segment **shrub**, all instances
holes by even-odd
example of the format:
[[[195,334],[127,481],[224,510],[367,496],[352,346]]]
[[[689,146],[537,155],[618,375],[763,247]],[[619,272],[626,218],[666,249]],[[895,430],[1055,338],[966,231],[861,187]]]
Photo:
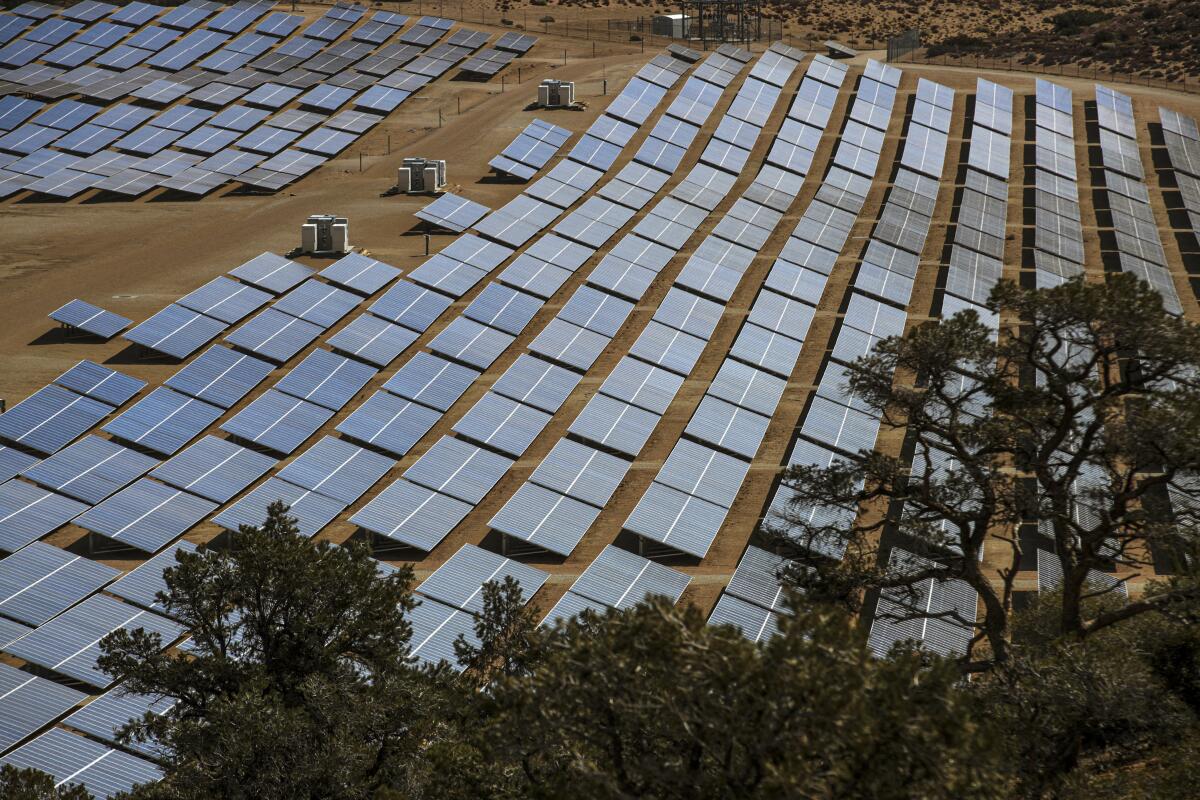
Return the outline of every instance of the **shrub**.
[[[1111,19],[1112,15],[1106,12],[1100,11],[1078,9],[1060,13],[1051,17],[1050,20],[1054,27],[1055,32],[1061,35],[1074,35],[1083,29],[1099,22]]]

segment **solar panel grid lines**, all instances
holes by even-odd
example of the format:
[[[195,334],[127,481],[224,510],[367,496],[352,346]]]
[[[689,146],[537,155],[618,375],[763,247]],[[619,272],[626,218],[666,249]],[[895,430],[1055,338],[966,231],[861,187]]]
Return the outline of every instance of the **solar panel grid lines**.
[[[111,686],[113,678],[97,669],[95,662],[100,653],[99,640],[112,631],[123,628],[139,627],[161,635],[166,645],[182,635],[182,628],[172,621],[148,611],[138,609],[108,596],[94,594],[7,646],[7,652],[24,660],[101,689]]]
[[[502,583],[510,577],[518,581],[523,591],[523,596],[526,601],[534,595],[549,576],[544,571],[512,560],[470,544],[465,544],[416,588],[418,593],[473,614],[483,613],[483,586],[490,582]]]
[[[83,693],[48,679],[33,675],[8,664],[0,664],[0,711],[5,722],[0,729],[0,751],[6,750],[51,722],[88,696]]]
[[[156,699],[150,696],[128,693],[118,686],[88,703],[62,721],[73,730],[80,731],[110,744],[119,744],[151,759],[160,759],[163,755],[162,749],[155,741],[143,742],[134,741],[120,742],[119,731],[132,719],[140,719],[148,712],[160,715],[171,709],[176,701],[165,697]]]

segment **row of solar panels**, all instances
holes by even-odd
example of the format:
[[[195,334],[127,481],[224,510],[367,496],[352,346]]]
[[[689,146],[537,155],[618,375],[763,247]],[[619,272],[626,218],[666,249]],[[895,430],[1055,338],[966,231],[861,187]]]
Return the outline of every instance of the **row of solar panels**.
[[[585,369],[589,367],[633,305],[618,294],[623,290],[626,294],[635,284],[629,283],[624,290],[620,289],[608,295],[592,287],[581,287],[560,314],[530,348],[548,360],[559,361],[561,375],[570,376],[569,368]],[[570,491],[569,487],[578,486],[592,504],[602,506],[619,481],[628,465],[621,460],[569,440],[564,440],[550,455],[532,480],[541,481],[518,494],[523,498],[540,491],[549,496],[535,499],[548,499],[548,510],[574,511],[569,507],[563,507],[566,497],[560,495],[556,500],[554,491],[547,490],[546,484]],[[647,252],[660,251],[653,256],[656,264],[665,265],[673,250],[644,236],[655,237],[656,233],[646,234],[646,230],[659,227],[657,219],[653,224],[638,228],[612,251],[611,256],[622,254],[624,258],[610,262],[606,258],[599,266],[597,274],[609,267],[615,267],[625,274],[634,263],[645,264]],[[678,127],[679,119],[675,114],[693,114],[695,108],[694,95],[686,84],[680,96],[667,112],[667,116],[654,130],[662,129],[664,123]],[[555,379],[551,385],[557,391],[563,392],[560,396],[542,394],[543,401],[553,401],[552,409],[559,406],[578,378],[565,380],[553,375]],[[538,360],[522,356],[514,366],[512,372],[533,370],[545,374],[552,374],[552,369],[545,365],[535,368],[531,367]],[[614,372],[613,379],[623,372],[625,364],[635,372],[639,369],[656,369],[644,361],[634,359],[624,363]],[[629,166],[600,192],[602,199],[615,182],[634,187],[623,180],[631,171]],[[687,324],[688,311],[673,302],[668,305],[683,316],[678,319],[671,317],[674,325]],[[636,205],[642,205],[666,179],[660,176],[646,197],[633,200]],[[499,516],[490,524],[512,535],[515,528],[509,527]],[[538,520],[531,531],[552,530],[554,526],[546,526],[546,519]],[[707,165],[702,165],[706,183],[718,173]],[[561,342],[557,348],[548,350],[542,342],[544,337]],[[581,536],[587,524],[573,526],[572,531]],[[727,182],[723,179],[725,192],[732,184],[732,177],[726,174]],[[583,470],[591,470],[590,480],[584,480]],[[714,206],[720,195],[714,191],[711,202]],[[635,157],[635,163],[646,150],[644,146]],[[578,350],[582,336],[587,349]],[[632,375],[623,375],[622,380],[637,379]],[[497,384],[497,391],[506,381],[503,377]],[[625,195],[628,190],[619,188],[619,197]],[[704,214],[700,214],[693,226],[703,219]],[[587,203],[580,210],[581,214],[586,214]],[[668,325],[664,325],[664,330],[675,330]],[[572,349],[579,351],[573,356],[569,354]],[[593,211],[591,219],[601,215]],[[632,296],[636,300],[640,295],[640,291]],[[599,283],[600,288],[609,287],[604,283]],[[686,298],[686,293],[679,293],[679,297]],[[653,275],[652,270],[645,270],[646,274]],[[454,523],[462,518],[457,514]],[[528,540],[528,533],[524,536],[517,535]],[[582,488],[594,484],[590,489]],[[696,121],[703,122],[702,116]],[[490,482],[495,483],[496,475]],[[636,164],[631,166],[637,171]]]
[[[262,297],[258,297],[251,291],[244,291],[249,287],[238,287],[238,285],[229,285],[222,281],[218,281],[198,293],[194,293],[181,301],[180,307],[187,307],[181,303],[186,300],[187,305],[199,307],[205,314],[215,314],[217,318],[224,317],[231,319],[239,319],[246,311],[260,306]],[[310,464],[304,464],[304,455],[288,466],[296,475],[307,471],[314,476],[319,476],[320,487],[330,492],[335,483],[330,483],[330,478],[335,479],[342,474],[340,469],[329,469],[329,463],[345,463],[353,460],[354,456],[348,456],[344,453],[332,453],[332,462],[329,453],[325,453],[326,459],[316,458],[315,452]],[[65,732],[53,732],[43,736],[14,752],[11,757],[14,763],[24,763],[22,759],[35,756],[38,749],[49,738]],[[258,279],[259,284],[263,284],[280,279],[280,271],[289,272],[287,265],[277,264],[264,265],[259,262],[257,275],[252,276]],[[213,443],[235,446],[216,439],[209,438],[201,441],[197,448],[208,443],[208,447]],[[327,443],[331,443],[336,445],[349,446],[341,441],[327,439],[312,448],[310,452]],[[356,479],[348,482],[353,486],[367,485],[373,481]],[[220,475],[228,475],[227,462],[221,462]],[[289,281],[281,281],[274,284],[277,290],[283,290]],[[196,381],[197,385],[202,384],[208,389],[216,389],[209,383],[204,383],[202,374],[200,380]],[[212,474],[216,469],[216,465],[210,464],[204,474]],[[431,610],[437,606],[437,602],[430,601],[425,605]],[[284,477],[294,477],[285,470],[281,474],[280,483]],[[199,365],[204,359],[203,355],[201,359],[193,362],[188,367]],[[439,623],[434,630],[443,630],[444,626]],[[182,380],[182,374],[177,374],[176,383]],[[186,455],[195,449],[189,449],[179,456]],[[293,277],[288,280],[293,281],[305,278],[299,277]],[[216,363],[211,367],[222,368],[221,363]],[[82,606],[76,607],[81,609],[92,601],[86,601]],[[103,776],[96,776],[102,785]],[[247,522],[255,522],[258,520],[249,518]],[[373,453],[365,453],[369,456],[378,457]],[[328,374],[328,366],[322,371]],[[240,366],[242,361],[239,356],[238,365]],[[233,365],[223,365],[229,368]],[[355,446],[355,451],[366,452],[358,450]],[[424,633],[421,640],[424,642]],[[418,626],[420,634],[422,629]],[[309,311],[307,306],[304,311]],[[305,481],[301,478],[296,480]],[[178,468],[179,464],[173,466]],[[116,443],[107,443],[111,445]]]
[[[762,402],[773,411],[795,365],[816,306],[823,295],[828,276],[846,242],[876,174],[900,76],[899,71],[870,60],[859,83],[823,185],[807,207],[769,272],[755,304],[781,296],[786,298],[796,324],[791,335],[776,338],[765,359],[754,364],[762,371],[754,375]],[[749,638],[759,640],[775,634],[783,602],[776,575],[785,562],[775,555],[750,546],[713,611],[709,621],[736,623]],[[857,412],[861,406],[846,398],[844,366],[827,359],[809,413],[808,434],[837,442],[842,426],[833,423],[840,417],[866,448],[874,445],[874,430],[869,419],[849,418],[845,409]],[[856,275],[860,286],[887,285],[887,275],[903,275],[896,270],[909,269],[915,275],[915,262],[901,268],[898,249],[871,241]],[[839,352],[843,358],[853,358],[849,346],[875,328],[871,305],[882,311],[888,307],[862,296],[852,297],[843,328],[847,335]],[[790,452],[788,463],[828,463],[837,455],[830,449],[800,438]],[[791,509],[814,520],[850,522],[854,510],[830,508]],[[781,485],[772,500],[768,517],[769,524],[785,509],[791,491]],[[735,367],[739,353],[736,344],[720,370]],[[831,109],[837,95],[826,92],[824,107]],[[895,328],[894,312],[881,316]],[[720,371],[710,393],[722,383]],[[871,275],[877,276],[877,284],[864,282]],[[754,324],[748,320],[742,334]]]
[[[1194,119],[1160,107],[1160,118],[1164,141],[1175,177],[1183,208],[1189,220],[1194,235],[1200,240],[1200,129]]]
[[[395,43],[369,56],[374,47],[398,31],[407,18],[378,11],[371,22],[321,53],[324,42],[309,30],[267,53],[279,40],[266,33],[253,33],[228,45],[237,58],[174,73],[129,65],[119,74],[99,67],[80,68],[77,87],[68,81],[63,85],[88,93],[93,86],[101,93],[96,99],[112,99],[127,93],[146,102],[168,104],[183,96],[195,103],[219,107],[240,98],[242,103],[219,114],[201,107],[175,105],[154,118],[152,110],[124,104],[97,116],[100,106],[64,100],[29,122],[24,121],[44,107],[39,101],[11,96],[0,102],[0,126],[11,130],[0,137],[1,189],[6,195],[25,189],[66,199],[92,187],[133,196],[159,186],[201,196],[234,179],[261,189],[279,189],[334,156],[417,89],[487,41],[487,34],[463,30],[428,51],[404,42],[412,35],[424,45],[437,42],[450,21],[424,17]],[[176,33],[167,27],[149,26],[133,38],[157,34],[141,44],[164,46]],[[348,26],[351,22],[348,10],[334,8],[323,18]],[[270,113],[293,101],[301,105],[266,120]],[[328,116],[347,103],[356,108],[329,120]],[[22,82],[45,81],[45,74],[24,76]],[[109,86],[112,75],[119,75],[123,87]],[[13,83],[22,90],[39,88]]]
[[[1034,251],[1035,278],[1037,286],[1053,286],[1082,273],[1084,256],[1075,155],[1072,94],[1069,89],[1040,79],[1036,85],[1035,106],[1035,210]]]
[[[395,482],[350,519],[370,531],[428,550],[466,516],[524,451],[567,397],[609,339],[601,331],[619,326],[632,304],[622,301],[604,305],[601,293],[591,289],[572,298],[556,318],[534,339],[530,354],[522,354],[453,429],[460,438],[443,437]],[[428,404],[423,395],[439,400],[422,434],[513,341],[545,302],[635,211],[599,197],[590,199],[529,247],[428,345],[438,357],[466,363],[473,369],[466,374],[440,367],[439,382],[454,386],[452,396],[443,399],[424,382],[410,382],[400,387],[412,401]],[[577,160],[594,154],[595,147],[577,145],[559,165],[520,197],[530,201],[524,208],[543,208],[538,217],[520,211],[532,237],[597,183],[602,171]],[[467,290],[514,251],[496,244],[474,247],[484,241],[472,234],[459,239],[409,276],[445,290],[450,278],[468,264],[440,258],[448,253],[469,250],[500,250],[483,263],[474,262],[468,284],[454,280],[454,293]],[[667,87],[635,77],[614,100],[608,113],[617,108],[629,116],[630,98],[653,97],[656,105],[682,70],[672,69],[653,76]],[[603,115],[582,138],[608,136],[618,122],[632,130],[635,125]],[[547,180],[572,191],[539,192]],[[414,369],[426,354],[418,354],[397,376]],[[546,470],[570,468],[547,458]],[[615,146],[617,155],[631,137],[623,134]],[[654,107],[649,106],[635,118],[641,123]],[[549,200],[533,200],[536,190]]]
[[[967,309],[973,312],[998,335],[998,318],[984,307],[992,288],[1001,278],[1008,204],[1009,155],[1012,145],[1012,91],[1004,87],[978,78],[966,169],[953,231],[953,241],[943,289],[941,313],[944,318]],[[897,643],[909,640],[921,641],[928,649],[946,656],[965,653],[973,633],[970,625],[975,619],[977,597],[973,589],[959,581],[935,581],[931,579],[920,582],[915,599],[898,592],[884,592],[878,602],[867,642],[882,657]],[[957,461],[942,450],[922,444],[917,447],[910,467],[913,480],[935,471],[943,481]],[[907,563],[918,569],[932,566],[927,560],[894,548],[889,557],[893,568]],[[953,614],[956,618],[913,618],[913,611],[934,614]],[[962,377],[958,391],[966,393],[970,388],[968,379]]]
[[[1182,316],[1183,308],[1170,273],[1152,209],[1137,141],[1132,102],[1129,97],[1101,85],[1096,85],[1096,95],[1100,158],[1104,171],[1104,184],[1118,257],[1122,271],[1135,274],[1155,288],[1162,298],[1164,308],[1170,313]]]
[[[790,374],[814,309],[768,277],[734,343],[676,445],[623,526],[647,540],[702,558],[720,529],[763,438],[787,380],[779,374]],[[695,291],[713,326],[746,272],[796,196],[815,154],[814,149],[829,121],[846,70],[821,56],[813,60],[760,172],[683,267],[672,290]],[[795,53],[781,54],[770,71],[783,81],[799,61]],[[707,339],[713,327],[707,326],[701,337]]]
[[[949,305],[946,311],[970,308],[983,320],[997,321],[983,308],[992,290],[1002,277],[1008,206],[1010,154],[1012,143],[1012,90],[978,78],[974,116],[972,120],[964,189],[962,189],[945,285]]]

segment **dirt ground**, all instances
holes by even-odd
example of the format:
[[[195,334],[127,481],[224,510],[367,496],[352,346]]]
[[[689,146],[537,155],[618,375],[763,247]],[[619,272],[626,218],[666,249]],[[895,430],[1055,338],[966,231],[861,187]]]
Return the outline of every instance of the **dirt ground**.
[[[495,208],[518,194],[524,186],[492,179],[487,164],[535,115],[580,133],[596,116],[619,90],[631,74],[657,52],[627,44],[602,48],[593,58],[591,42],[545,36],[532,51],[497,79],[483,85],[440,79],[424,89],[334,161],[274,196],[221,194],[192,202],[164,198],[103,202],[88,196],[67,203],[21,202],[0,204],[5,240],[0,256],[3,324],[0,328],[0,395],[12,405],[85,357],[159,384],[179,368],[175,362],[146,358],[120,338],[104,343],[67,337],[45,315],[76,296],[140,322],[178,297],[264,251],[285,253],[299,244],[299,226],[310,213],[347,215],[353,244],[407,272],[425,261],[425,241],[412,214],[430,198],[384,197],[404,156],[446,158],[452,191]],[[876,181],[847,247],[830,279],[798,364],[740,494],[707,558],[667,561],[694,577],[685,597],[708,609],[715,601],[751,537],[815,381],[852,273],[886,195],[886,179]],[[530,558],[553,575],[536,600],[548,608],[604,546],[612,542],[680,434],[728,350],[773,260],[815,192],[832,156],[835,136],[825,136],[801,194],[761,252],[730,302],[694,374],[688,379],[615,496],[569,559]],[[418,574],[426,573],[467,543],[479,544],[488,538],[487,522],[527,478],[642,330],[688,256],[750,182],[795,94],[805,63],[789,81],[746,172],[724,202],[661,273],[617,337],[526,454],[464,522],[427,556],[403,551],[384,558],[417,559]],[[466,412],[545,325],[600,259],[594,257],[545,305],[523,334],[397,466],[321,535],[340,542],[355,533],[347,518],[396,478]],[[938,260],[951,216],[952,182],[960,167],[967,96],[974,91],[976,72],[906,64],[896,109],[904,109],[921,76],[947,84],[958,91],[943,189],[923,260]],[[1142,152],[1164,240],[1188,314],[1200,318],[1154,171],[1148,123],[1156,122],[1159,104],[1200,117],[1200,98],[1151,89],[1121,87],[1134,97]],[[1025,125],[1017,124],[1014,138],[1008,267],[1013,278],[1020,267],[1022,183],[1028,183]],[[548,76],[574,80],[587,111],[527,111],[539,79]],[[468,304],[482,284],[450,310],[313,438],[326,434]],[[922,271],[909,308],[910,325],[927,318],[932,311],[937,269]],[[1063,79],[1076,92],[1078,163],[1088,164],[1082,104],[1094,95],[1090,82]],[[1098,256],[1089,170],[1080,166],[1081,195],[1089,256]],[[734,93],[729,91],[661,196],[687,173]],[[897,110],[888,131],[879,173],[886,177],[897,154],[905,119]],[[1032,75],[987,74],[1017,91],[1017,123],[1024,122],[1023,97],[1034,92]],[[839,131],[864,55],[856,61],[827,130]],[[83,548],[81,529],[67,527],[49,540],[61,546]],[[129,568],[138,562],[131,552],[104,554],[104,561]],[[643,127],[612,170],[620,170],[653,124]],[[203,542],[219,532],[207,522],[186,537]],[[232,411],[239,410],[283,373],[282,368]],[[453,237],[431,236],[430,253],[442,249]],[[609,242],[610,246],[637,223],[640,214]],[[403,3],[404,11],[417,12],[416,3]],[[300,259],[319,267],[328,262]]]

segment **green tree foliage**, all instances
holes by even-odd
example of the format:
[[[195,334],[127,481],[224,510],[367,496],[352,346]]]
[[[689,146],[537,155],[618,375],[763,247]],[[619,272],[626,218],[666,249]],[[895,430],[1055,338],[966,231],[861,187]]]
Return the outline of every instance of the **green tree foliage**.
[[[1067,797],[1093,800],[1125,798],[1195,798],[1192,770],[1200,751],[1200,709],[1194,706],[1197,670],[1200,666],[1200,630],[1193,620],[1171,619],[1161,615],[1141,615],[1122,625],[1112,626],[1086,638],[1064,637],[1058,631],[1058,603],[1048,597],[1015,617],[1013,657],[1008,665],[969,685],[978,716],[987,714],[999,732],[1013,798]],[[1087,606],[1100,606],[1105,602],[1092,600]]]
[[[498,677],[485,697],[479,726],[472,731],[477,771],[464,767],[443,773],[454,783],[434,794],[459,797],[712,798],[793,797],[881,798],[896,797],[957,798],[1002,797],[997,763],[987,730],[970,719],[968,698],[959,692],[957,668],[908,651],[886,661],[874,660],[843,615],[802,613],[784,620],[781,634],[759,647],[731,627],[710,627],[694,608],[676,608],[659,598],[627,611],[574,621],[547,635],[541,659],[525,674]]]
[[[415,604],[409,572],[383,570],[362,550],[315,543],[298,536],[284,506],[274,506],[264,527],[243,529],[232,551],[183,554],[168,575],[164,607],[197,629],[197,643],[188,654],[160,653],[157,642],[136,632],[105,640],[104,667],[123,674],[127,689],[176,699],[165,716],[132,722],[129,737],[155,737],[166,749],[164,781],[134,791],[135,800],[358,798],[377,800],[501,800],[576,797],[586,800],[795,797],[852,800],[1032,798],[1186,798],[1194,795],[1189,769],[1199,751],[1200,632],[1189,615],[1139,615],[1081,637],[1061,635],[1059,602],[1049,600],[1014,618],[1010,659],[1001,667],[964,682],[959,664],[900,646],[885,659],[874,658],[846,612],[793,595],[776,637],[754,644],[733,627],[709,625],[694,607],[678,608],[661,599],[544,628],[514,581],[485,584],[475,643],[458,642],[459,667],[418,668],[408,657],[406,612]],[[0,772],[0,798],[39,799],[81,796],[55,793],[49,778]],[[1122,606],[1108,596],[1085,600],[1084,616],[1098,618]]]
[[[133,722],[126,734],[133,739],[155,738],[167,751],[168,780],[144,792],[144,796],[180,798],[367,798],[381,786],[406,784],[418,751],[437,736],[446,696],[439,682],[411,668],[407,655],[411,628],[404,614],[414,605],[409,569],[383,575],[364,549],[312,542],[301,537],[283,504],[274,504],[262,528],[243,527],[232,550],[179,553],[177,566],[165,571],[167,590],[160,598],[165,612],[181,620],[194,634],[188,653],[162,652],[158,638],[140,631],[113,633],[102,642],[101,668],[125,677],[125,690],[174,699],[175,705],[164,715]]]
[[[90,800],[91,796],[83,786],[75,786],[56,788],[54,778],[35,769],[18,769],[9,765],[0,766],[0,798],[7,800]]]
[[[1021,323],[1002,327],[998,337],[971,312],[920,325],[904,336],[889,339],[851,366],[847,389],[881,419],[881,433],[905,431],[908,451],[901,459],[867,451],[827,467],[797,466],[784,479],[795,495],[788,509],[767,527],[773,536],[806,552],[828,552],[832,542],[846,551],[840,562],[816,558],[790,576],[813,597],[853,602],[885,590],[905,608],[903,616],[919,618],[930,614],[916,604],[914,588],[926,579],[966,581],[980,596],[980,619],[959,621],[974,626],[984,647],[971,649],[964,660],[966,670],[986,670],[1011,658],[1013,586],[1025,555],[1019,531],[1022,524],[1037,524],[1062,572],[1057,631],[1082,638],[1149,611],[1176,613],[1200,600],[1200,542],[1194,512],[1200,505],[1200,328],[1164,312],[1156,291],[1124,273],[1101,285],[1074,280],[1052,289],[1025,290],[1004,281],[993,291],[988,310]],[[1099,591],[1091,577],[1114,566],[1139,573],[1164,553],[1176,553],[1178,574],[1130,604],[1087,604]],[[883,511],[858,515],[855,522],[807,513],[814,507],[864,507]],[[885,556],[893,542],[925,559],[916,563],[892,561]],[[1165,515],[1153,509],[1169,491],[1181,513]]]

